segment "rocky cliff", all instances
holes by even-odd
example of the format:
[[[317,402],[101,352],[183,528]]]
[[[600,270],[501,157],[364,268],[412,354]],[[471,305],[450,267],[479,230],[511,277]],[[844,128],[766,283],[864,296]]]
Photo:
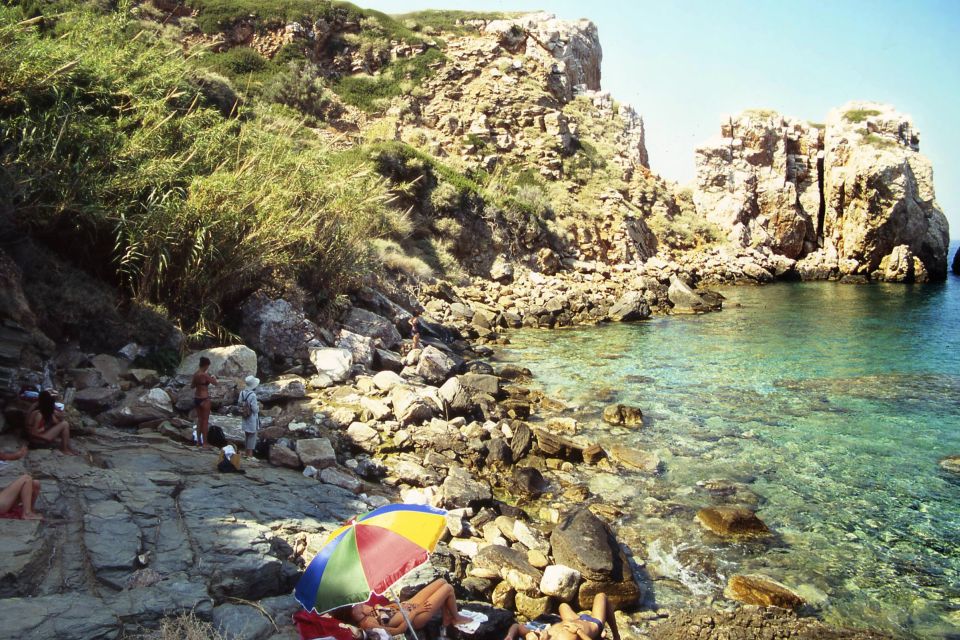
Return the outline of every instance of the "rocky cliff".
[[[879,280],[922,281],[946,277],[948,236],[947,223],[935,200],[931,163],[919,153],[919,133],[908,116],[896,112],[892,107],[875,103],[853,102],[831,111],[824,126],[801,121],[768,111],[747,111],[722,123],[720,137],[697,149],[695,203],[700,213],[726,230],[728,239],[736,244],[763,248],[797,261],[796,268],[803,278],[820,279],[838,276],[864,276]]]

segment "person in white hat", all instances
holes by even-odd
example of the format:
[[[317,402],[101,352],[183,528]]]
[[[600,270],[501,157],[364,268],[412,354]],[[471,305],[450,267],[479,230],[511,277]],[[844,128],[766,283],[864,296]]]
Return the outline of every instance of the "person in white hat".
[[[257,441],[257,432],[259,428],[259,402],[254,391],[260,383],[259,379],[253,375],[245,377],[245,389],[241,391],[238,402],[242,419],[242,427],[245,437],[245,457],[252,458]]]

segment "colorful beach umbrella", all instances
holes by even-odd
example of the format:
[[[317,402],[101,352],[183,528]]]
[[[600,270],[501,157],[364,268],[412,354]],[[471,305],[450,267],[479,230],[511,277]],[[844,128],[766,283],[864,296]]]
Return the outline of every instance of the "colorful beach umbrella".
[[[323,613],[342,606],[363,603],[374,593],[382,595],[403,576],[427,560],[444,532],[446,511],[426,506],[409,504],[395,504],[378,508],[358,517],[331,533],[302,576],[295,589],[295,597],[305,609]]]

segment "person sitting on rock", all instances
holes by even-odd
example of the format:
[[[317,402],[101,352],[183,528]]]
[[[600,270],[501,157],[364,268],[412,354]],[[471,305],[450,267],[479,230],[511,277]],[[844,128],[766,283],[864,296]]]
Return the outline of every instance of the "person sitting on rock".
[[[441,614],[444,627],[468,623],[473,620],[458,613],[453,587],[443,579],[438,579],[426,586],[410,599],[401,603],[402,613],[395,604],[380,606],[365,604],[354,605],[346,610],[346,621],[356,625],[363,630],[383,629],[391,636],[402,634],[409,628],[403,614],[415,630],[423,629],[435,615]]]
[[[36,408],[31,411],[27,419],[27,429],[28,439],[31,443],[45,446],[52,444],[58,439],[60,440],[61,450],[65,455],[78,455],[70,446],[70,426],[62,412],[57,409],[53,393],[48,390],[43,390],[38,396]]]
[[[420,314],[417,313],[409,319],[409,323],[411,330],[412,344],[411,351],[419,349],[420,341]]]
[[[42,520],[43,516],[35,512],[35,505],[40,492],[40,483],[28,474],[23,474],[6,487],[0,491],[0,515],[7,517],[17,517],[9,514],[19,508],[21,518],[27,520]],[[0,454],[3,459],[18,459],[10,457],[17,454]],[[21,456],[25,455],[25,451],[21,450]]]
[[[531,623],[524,625],[513,623],[507,634],[505,640],[518,640],[521,636],[526,640],[599,640],[603,632],[605,624],[609,623],[611,633],[613,640],[620,640],[620,635],[617,628],[613,609],[604,593],[599,593],[595,596],[591,614],[577,614],[567,603],[561,603],[557,609],[562,621],[546,627],[538,627]]]

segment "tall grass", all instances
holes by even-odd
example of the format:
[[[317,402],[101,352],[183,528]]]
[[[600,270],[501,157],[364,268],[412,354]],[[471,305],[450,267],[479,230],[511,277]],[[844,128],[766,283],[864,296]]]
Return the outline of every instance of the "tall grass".
[[[90,271],[111,276],[137,299],[162,305],[180,319],[186,332],[199,336],[217,334],[222,310],[268,279],[295,278],[333,295],[359,280],[371,266],[369,239],[392,234],[403,217],[387,208],[389,196],[383,181],[362,156],[334,155],[285,108],[276,106],[244,110],[228,118],[210,106],[191,79],[195,74],[177,46],[145,33],[129,34],[131,23],[122,9],[108,17],[80,11],[60,18],[56,38],[48,37],[15,8],[0,7],[0,158],[0,195],[13,207],[18,225],[45,238]]]

